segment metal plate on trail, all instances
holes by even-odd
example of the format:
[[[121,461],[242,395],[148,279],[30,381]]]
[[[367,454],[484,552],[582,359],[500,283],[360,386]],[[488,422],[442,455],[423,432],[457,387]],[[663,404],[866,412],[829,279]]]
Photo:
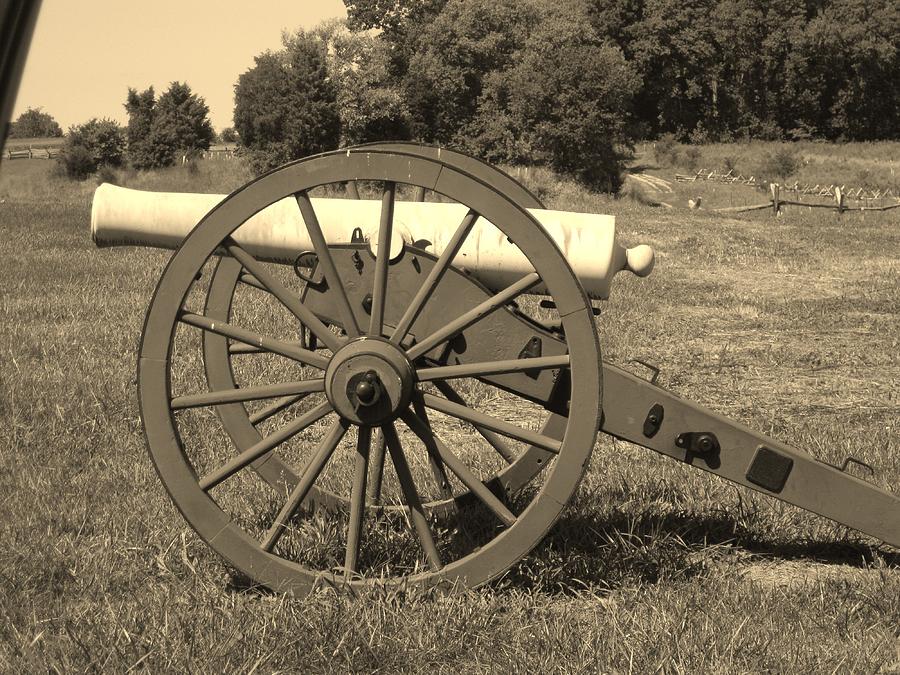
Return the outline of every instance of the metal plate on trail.
[[[793,459],[764,446],[759,446],[746,475],[747,480],[772,492],[777,493],[782,490],[793,467]]]

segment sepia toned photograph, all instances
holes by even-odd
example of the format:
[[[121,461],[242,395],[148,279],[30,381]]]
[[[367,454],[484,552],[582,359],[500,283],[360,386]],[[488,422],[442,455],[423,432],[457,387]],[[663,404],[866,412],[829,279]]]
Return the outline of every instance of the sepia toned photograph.
[[[0,673],[900,673],[900,6],[888,0],[720,0],[284,0],[138,3],[119,0],[0,0]]]

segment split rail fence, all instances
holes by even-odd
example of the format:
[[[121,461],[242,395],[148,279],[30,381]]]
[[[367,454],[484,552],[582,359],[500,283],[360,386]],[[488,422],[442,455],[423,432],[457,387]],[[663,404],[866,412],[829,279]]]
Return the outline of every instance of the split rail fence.
[[[36,148],[20,148],[4,149],[2,157],[7,160],[20,159],[53,159],[57,157],[59,153],[59,148],[48,147]]]
[[[26,148],[18,147],[4,148],[0,157],[5,160],[26,159],[54,159],[58,157],[60,149],[57,147],[30,147]],[[237,149],[236,145],[229,147],[215,147],[201,153],[202,158],[215,160],[222,159],[231,159],[236,155]],[[187,162],[187,155],[182,159]]]
[[[795,206],[836,210],[839,214],[848,211],[885,211],[900,208],[900,197],[894,196],[894,189],[882,189],[819,184],[813,185],[796,183],[784,185],[760,181],[753,176],[747,177],[730,171],[723,173],[702,169],[693,175],[675,174],[675,180],[681,182],[709,181],[769,188],[770,199],[760,204],[712,209],[717,212],[730,212],[735,213],[771,209],[776,214],[785,206]],[[831,200],[826,202],[801,201],[801,196],[809,196]],[[884,204],[884,200],[892,200],[896,203]],[[874,206],[872,201],[878,201],[880,205]],[[849,205],[850,201],[854,201],[857,205]]]

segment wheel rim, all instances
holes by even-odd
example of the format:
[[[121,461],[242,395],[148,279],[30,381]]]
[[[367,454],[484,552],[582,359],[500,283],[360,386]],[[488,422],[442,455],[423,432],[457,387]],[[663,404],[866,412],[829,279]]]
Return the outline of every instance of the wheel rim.
[[[139,369],[139,393],[148,447],[160,477],[179,509],[201,537],[234,566],[257,581],[278,590],[305,592],[321,577],[348,583],[482,583],[497,576],[529,551],[552,524],[578,484],[595,439],[600,406],[599,350],[588,300],[555,244],[530,215],[502,194],[465,173],[434,160],[392,151],[370,149],[327,154],[287,165],[242,188],[213,210],[181,245],[163,274],[146,318]],[[425,572],[416,564],[393,578],[357,578],[354,570],[365,509],[365,479],[371,433],[368,425],[358,427],[355,467],[352,476],[343,574],[297,561],[278,547],[285,533],[300,539],[293,518],[347,431],[356,427],[350,415],[341,416],[329,411],[336,398],[311,409],[294,422],[299,428],[327,415],[329,426],[299,475],[300,479],[263,535],[220,506],[215,490],[239,474],[249,461],[234,469],[235,456],[206,474],[196,469],[197,460],[182,440],[183,424],[176,419],[172,391],[176,331],[185,328],[211,332],[208,319],[186,311],[183,305],[199,272],[213,253],[228,243],[230,234],[257,211],[274,202],[322,185],[345,181],[348,177],[386,182],[385,203],[393,203],[395,184],[421,185],[469,206],[495,225],[519,245],[558,304],[568,346],[573,396],[562,442],[500,425],[498,429],[558,450],[558,457],[544,473],[545,480],[530,502],[514,514],[482,491],[477,498],[505,525],[494,529],[488,541],[447,560],[447,551],[429,543],[428,524],[396,427],[401,422],[425,439],[434,429],[415,412],[419,408],[459,416],[468,423],[497,424],[497,419],[477,417],[413,384],[411,408],[402,397],[388,416],[378,418],[420,549],[417,562],[424,557],[431,567]],[[290,357],[327,371],[331,363],[346,347],[336,336],[319,335],[337,346],[331,357],[282,348]],[[375,257],[375,308],[368,331],[380,336],[379,278],[386,284],[387,257],[381,263]],[[438,451],[446,466],[458,476],[467,472],[446,446]],[[279,393],[320,386],[279,383]],[[317,249],[321,261],[331,254]],[[413,362],[413,353],[416,347],[404,350]]]

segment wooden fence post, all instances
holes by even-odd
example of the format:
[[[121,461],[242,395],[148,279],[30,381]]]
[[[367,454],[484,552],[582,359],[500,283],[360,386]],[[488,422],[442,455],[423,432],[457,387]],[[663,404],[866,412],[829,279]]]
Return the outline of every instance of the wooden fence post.
[[[777,216],[780,209],[780,186],[776,183],[770,183],[770,189],[772,197],[773,214]]]
[[[844,200],[844,194],[840,187],[834,187],[834,194],[837,205],[837,211],[840,216],[843,212],[845,207]]]

